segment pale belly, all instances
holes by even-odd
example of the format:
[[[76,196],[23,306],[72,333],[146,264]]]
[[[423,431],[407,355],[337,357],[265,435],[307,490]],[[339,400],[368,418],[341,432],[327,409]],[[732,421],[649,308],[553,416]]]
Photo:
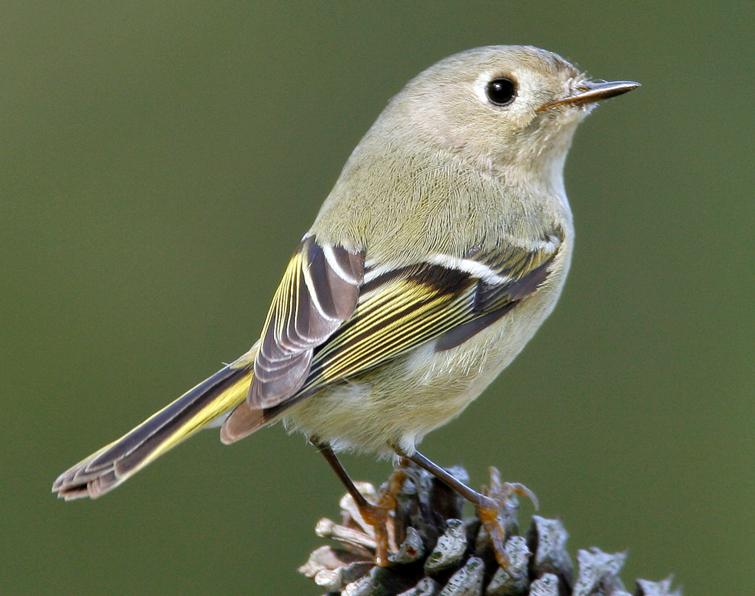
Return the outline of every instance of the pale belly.
[[[311,396],[287,411],[284,422],[289,431],[299,431],[329,443],[338,451],[348,450],[391,455],[390,444],[397,444],[405,451],[412,452],[425,435],[459,415],[517,356],[553,309],[562,288],[568,268],[570,253],[563,250],[552,274],[541,288],[496,322],[459,346],[449,350],[436,351],[434,341],[424,345],[382,367]]]

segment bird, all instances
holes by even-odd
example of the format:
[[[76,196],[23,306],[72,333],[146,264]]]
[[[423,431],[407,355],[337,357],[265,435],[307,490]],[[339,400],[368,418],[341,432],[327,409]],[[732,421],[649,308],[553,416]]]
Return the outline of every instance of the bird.
[[[555,307],[570,267],[574,243],[573,217],[565,190],[563,168],[576,128],[600,101],[637,89],[637,82],[593,80],[558,54],[532,46],[496,45],[467,50],[443,59],[420,73],[394,96],[353,151],[311,226],[299,241],[285,269],[256,342],[240,356],[126,433],[60,474],[51,488],[61,499],[100,498],[200,429],[220,427],[221,442],[231,444],[279,421],[291,432],[300,432],[323,453],[377,534],[377,564],[385,564],[388,549],[385,528],[392,495],[371,503],[359,492],[336,456],[343,451],[397,458],[424,467],[476,506],[493,539],[497,558],[505,565],[499,498],[470,488],[417,449],[424,436],[458,416],[514,360]],[[512,492],[531,494],[521,485],[511,485]]]

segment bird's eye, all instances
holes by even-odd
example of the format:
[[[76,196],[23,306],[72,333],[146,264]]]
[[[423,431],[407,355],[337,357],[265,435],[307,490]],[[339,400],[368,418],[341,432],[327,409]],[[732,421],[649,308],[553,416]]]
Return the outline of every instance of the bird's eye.
[[[498,106],[504,106],[510,104],[516,96],[517,89],[516,84],[512,79],[506,78],[498,78],[488,82],[486,89],[486,95],[491,103]]]

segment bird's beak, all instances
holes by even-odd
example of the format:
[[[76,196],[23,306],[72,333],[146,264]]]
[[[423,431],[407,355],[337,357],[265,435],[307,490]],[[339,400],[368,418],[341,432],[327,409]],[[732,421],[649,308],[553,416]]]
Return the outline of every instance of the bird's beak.
[[[592,103],[623,94],[639,87],[640,83],[629,81],[599,82],[588,81],[578,84],[575,88],[574,93],[566,97],[551,101],[540,107],[538,111],[543,111],[560,106],[580,106]]]

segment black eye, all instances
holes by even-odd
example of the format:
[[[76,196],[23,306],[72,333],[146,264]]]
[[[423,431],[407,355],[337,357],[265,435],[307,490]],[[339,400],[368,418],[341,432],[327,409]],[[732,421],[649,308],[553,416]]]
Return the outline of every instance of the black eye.
[[[490,81],[487,85],[486,90],[486,94],[490,102],[498,106],[502,106],[510,104],[516,96],[516,84],[513,80],[506,78],[500,78]]]

